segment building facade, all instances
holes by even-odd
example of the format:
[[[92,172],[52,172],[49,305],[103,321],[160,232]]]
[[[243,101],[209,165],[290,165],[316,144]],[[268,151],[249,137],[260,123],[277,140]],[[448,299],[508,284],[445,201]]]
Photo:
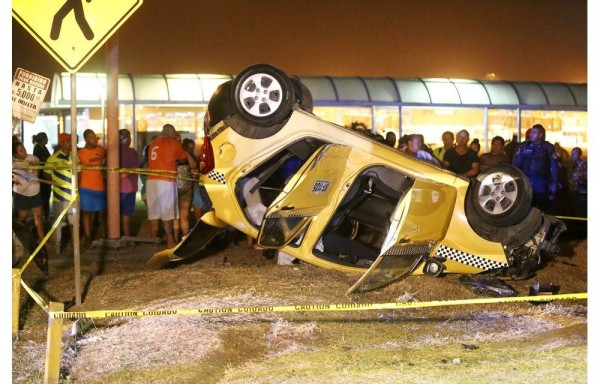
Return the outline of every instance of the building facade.
[[[433,148],[441,145],[441,136],[444,131],[456,132],[462,129],[469,131],[471,139],[478,138],[482,147],[480,154],[488,152],[493,136],[501,136],[508,141],[515,135],[519,141],[524,140],[525,131],[538,122],[546,128],[548,141],[559,144],[566,150],[579,145],[587,155],[587,84],[580,84],[414,78],[408,79],[321,76],[323,77],[296,77],[311,90],[314,102],[314,113],[322,119],[347,127],[359,125],[384,136],[391,131],[399,138],[405,134],[419,133],[424,135],[426,143]],[[121,74],[118,79],[119,127],[128,129],[133,133],[134,145],[139,152],[159,132],[165,123],[173,124],[183,138],[192,138],[199,144],[203,136],[203,120],[211,95],[220,84],[234,77],[227,75],[192,74],[138,75]],[[56,143],[58,132],[70,132],[70,73],[54,75],[50,102],[43,105],[35,124],[23,123],[21,133],[26,145],[32,146],[30,137],[40,131],[46,131],[50,144]],[[76,79],[78,133],[90,128],[104,141],[106,129],[106,74],[78,73]]]

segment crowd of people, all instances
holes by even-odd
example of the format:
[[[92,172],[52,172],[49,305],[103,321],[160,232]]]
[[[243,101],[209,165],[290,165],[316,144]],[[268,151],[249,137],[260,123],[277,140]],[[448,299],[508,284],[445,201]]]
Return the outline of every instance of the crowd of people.
[[[577,217],[587,217],[587,165],[580,147],[572,148],[570,158],[557,150],[560,146],[550,144],[545,138],[545,128],[536,123],[527,132],[525,141],[518,143],[515,135],[505,147],[505,140],[499,136],[492,138],[490,152],[479,155],[480,145],[477,139],[470,140],[469,132],[463,129],[455,134],[447,130],[441,137],[442,144],[433,150],[425,144],[422,134],[403,135],[398,141],[393,131],[375,139],[395,149],[467,178],[472,178],[496,164],[511,164],[521,169],[528,178],[532,187],[533,205],[545,211],[549,209],[553,201],[562,195],[570,204],[570,213]],[[126,129],[119,130],[120,152],[120,199],[121,235],[132,236],[131,217],[135,210],[139,176],[141,182],[141,196],[146,206],[150,237],[159,237],[161,228],[166,240],[167,247],[174,247],[210,207],[210,199],[198,177],[201,163],[193,140],[180,138],[172,124],[165,124],[160,135],[152,139],[142,152],[142,158],[131,145],[131,133]],[[107,150],[99,144],[95,133],[88,129],[83,134],[85,145],[72,151],[70,134],[62,133],[58,135],[58,145],[52,155],[48,149],[48,136],[43,132],[33,136],[34,154],[28,154],[24,145],[13,137],[13,195],[14,217],[22,222],[26,221],[31,213],[35,233],[40,240],[44,237],[44,229],[49,222],[51,198],[53,214],[58,215],[70,205],[72,182],[71,158],[75,152],[82,168],[79,174],[79,192],[84,249],[95,239],[107,235],[106,221],[107,199],[105,170]],[[63,220],[73,228],[76,204],[68,210]],[[146,172],[132,172],[137,168],[146,168]]]
[[[471,140],[468,130],[461,130],[455,134],[449,131],[444,132],[441,137],[442,145],[432,150],[425,142],[422,134],[407,134],[396,140],[395,132],[388,132],[385,137],[378,135],[371,135],[367,129],[357,130],[384,144],[394,148],[408,155],[416,157],[453,172],[464,177],[473,178],[497,164],[510,164],[522,170],[529,180],[532,187],[533,197],[532,205],[544,211],[552,210],[553,203],[559,200],[569,201],[569,214],[579,218],[587,217],[587,162],[582,159],[583,153],[581,147],[576,147],[571,150],[571,155],[557,143],[553,145],[547,141],[545,128],[540,124],[536,124],[526,131],[526,140],[519,143],[515,134],[507,144],[500,135],[492,138],[489,152],[481,154],[481,144],[477,138]]]
[[[50,203],[52,199],[52,213],[56,219],[64,210],[63,223],[70,227],[72,241],[75,210],[79,207],[81,214],[82,244],[85,249],[96,239],[104,239],[107,234],[106,148],[99,144],[95,131],[88,129],[83,132],[84,146],[72,150],[71,134],[59,133],[58,143],[52,154],[48,148],[48,136],[42,132],[33,136],[34,154],[28,154],[24,144],[13,135],[13,208],[14,218],[24,223],[32,216],[36,237],[41,241],[50,222]],[[149,226],[147,235],[158,238],[161,227],[168,247],[173,247],[191,230],[190,221],[197,222],[206,206],[207,193],[198,180],[200,160],[197,155],[194,141],[190,139],[181,140],[173,125],[165,124],[160,135],[154,138],[144,149],[142,159],[132,146],[131,133],[126,129],[119,130],[120,153],[119,176],[121,235],[132,236],[131,217],[135,211],[138,188],[138,178],[142,178],[142,198],[146,206]],[[67,210],[72,198],[72,157],[76,153],[80,168],[78,179],[79,205],[75,204]],[[46,242],[46,248],[56,246]],[[146,168],[140,176],[139,168]]]

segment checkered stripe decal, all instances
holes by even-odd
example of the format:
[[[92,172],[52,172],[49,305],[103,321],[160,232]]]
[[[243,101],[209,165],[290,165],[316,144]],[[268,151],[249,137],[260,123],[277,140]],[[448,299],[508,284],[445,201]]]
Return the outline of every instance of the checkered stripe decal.
[[[209,178],[222,184],[226,184],[226,182],[225,175],[219,172],[215,172],[214,170],[205,175]]]
[[[455,249],[440,245],[436,253],[436,256],[439,256],[461,263],[485,270],[490,270],[508,266],[508,264],[484,258],[466,253]]]

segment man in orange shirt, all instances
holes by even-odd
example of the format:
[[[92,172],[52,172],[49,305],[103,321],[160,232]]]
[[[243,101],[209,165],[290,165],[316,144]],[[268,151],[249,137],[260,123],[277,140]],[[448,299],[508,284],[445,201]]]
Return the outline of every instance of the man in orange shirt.
[[[80,207],[82,214],[82,221],[85,238],[83,244],[84,247],[88,247],[91,243],[92,239],[92,225],[98,215],[99,226],[98,233],[100,238],[103,238],[105,233],[105,218],[107,205],[105,184],[104,181],[104,172],[100,170],[82,169],[80,173]],[[86,145],[78,150],[79,165],[91,167],[100,167],[104,165],[106,151],[102,146],[98,145],[98,140],[94,131],[90,129],[86,129],[83,134]]]
[[[187,158],[191,167],[195,168],[197,163],[195,158],[183,149],[181,142],[177,138],[177,134],[172,124],[164,124],[161,135],[149,143],[147,152],[148,162],[148,167],[151,171],[171,171],[167,173],[148,174],[146,188],[148,219],[150,223],[150,237],[157,237],[159,228],[159,220],[161,220],[167,241],[167,247],[171,248],[176,245],[173,227],[173,221],[179,219],[176,174],[176,162]]]

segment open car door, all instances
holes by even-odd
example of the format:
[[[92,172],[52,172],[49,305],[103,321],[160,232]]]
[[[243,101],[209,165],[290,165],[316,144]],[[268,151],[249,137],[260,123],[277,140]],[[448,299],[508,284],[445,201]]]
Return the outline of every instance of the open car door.
[[[362,292],[379,288],[390,283],[407,277],[423,262],[430,259],[432,252],[444,236],[446,232],[450,221],[456,198],[456,189],[446,185],[422,180],[416,180],[413,186],[399,203],[391,218],[391,225],[379,256],[363,276],[349,289],[347,293]],[[432,221],[439,225],[431,225]]]
[[[258,237],[258,245],[265,248],[283,248],[299,235],[307,226],[312,218],[326,209],[331,209],[331,202],[339,193],[342,187],[341,182],[346,179],[364,165],[349,159],[354,148],[343,145],[329,144],[316,151],[288,184],[267,210],[262,221]]]

